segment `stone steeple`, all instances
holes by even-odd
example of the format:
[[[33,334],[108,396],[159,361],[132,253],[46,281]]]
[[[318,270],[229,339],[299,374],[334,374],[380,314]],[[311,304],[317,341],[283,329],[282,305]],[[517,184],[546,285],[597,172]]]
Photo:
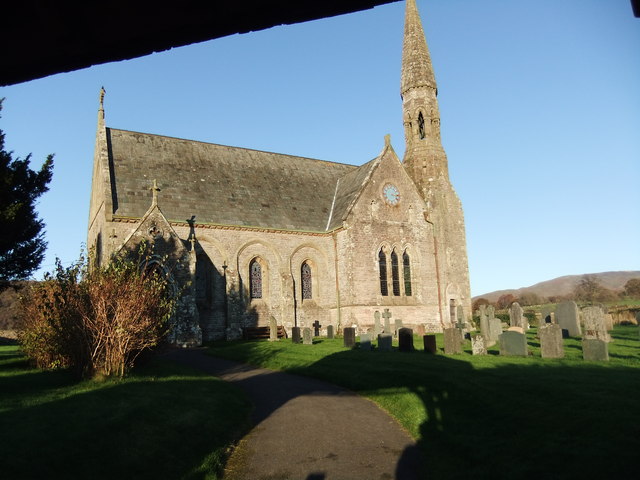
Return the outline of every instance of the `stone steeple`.
[[[406,0],[406,6],[401,81],[401,94],[403,102],[403,121],[405,130],[406,146],[404,161],[406,169],[418,186],[423,196],[428,201],[429,184],[436,178],[448,179],[448,169],[446,155],[441,145],[440,132],[440,118],[437,100],[437,87],[430,56],[415,0]]]
[[[440,117],[437,99],[438,92],[430,56],[415,0],[406,0],[406,5],[401,80],[401,94],[403,106],[403,122],[405,131],[406,147],[403,163],[408,174],[413,180],[426,204],[425,213],[434,226],[438,272],[439,295],[445,323],[455,324],[457,307],[462,305],[466,317],[470,316],[471,305],[464,219],[461,203],[450,182],[446,154],[442,146],[440,132]]]
[[[433,89],[437,89],[429,52],[426,42],[424,33],[415,0],[407,0],[406,5],[402,66],[401,89],[401,95],[404,95],[409,89],[426,86]]]

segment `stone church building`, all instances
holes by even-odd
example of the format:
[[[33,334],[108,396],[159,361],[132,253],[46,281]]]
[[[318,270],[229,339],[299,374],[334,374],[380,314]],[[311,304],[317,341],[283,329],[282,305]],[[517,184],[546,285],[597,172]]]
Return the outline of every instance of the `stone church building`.
[[[87,245],[95,249],[96,263],[104,262],[123,249],[132,249],[144,239],[154,247],[156,265],[175,285],[179,301],[171,341],[187,346],[214,339],[238,338],[243,328],[268,325],[271,316],[289,332],[292,326],[333,325],[338,329],[353,325],[362,333],[373,325],[375,312],[387,309],[406,326],[422,325],[436,332],[456,321],[460,311],[466,320],[471,316],[471,305],[463,210],[448,177],[447,159],[441,143],[437,88],[423,29],[414,0],[407,0],[401,78],[401,91],[407,152],[401,162],[387,137],[379,156],[360,166],[349,165],[105,127],[102,91],[98,118]]]

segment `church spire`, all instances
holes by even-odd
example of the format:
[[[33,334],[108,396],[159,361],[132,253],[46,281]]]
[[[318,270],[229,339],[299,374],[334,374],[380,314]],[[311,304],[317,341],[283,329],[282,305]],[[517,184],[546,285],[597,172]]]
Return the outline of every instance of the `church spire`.
[[[403,105],[403,122],[405,131],[406,145],[404,163],[406,169],[426,199],[430,188],[427,184],[437,178],[448,179],[448,169],[446,156],[441,144],[440,129],[440,118],[437,97],[437,87],[430,56],[415,0],[406,0],[405,25],[403,47],[401,82],[401,94]]]
[[[402,61],[401,88],[401,95],[404,96],[407,91],[413,88],[426,86],[437,90],[437,87],[425,36],[416,4],[415,0],[406,0],[405,21]]]

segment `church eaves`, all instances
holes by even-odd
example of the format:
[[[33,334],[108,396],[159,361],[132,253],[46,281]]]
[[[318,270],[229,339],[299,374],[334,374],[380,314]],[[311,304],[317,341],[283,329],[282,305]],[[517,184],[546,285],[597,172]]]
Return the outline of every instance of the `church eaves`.
[[[364,177],[369,163],[361,167],[280,154],[115,129],[107,128],[114,218],[143,218],[151,202],[150,186],[155,178],[161,190],[159,203],[167,219],[172,222],[184,222],[194,214],[196,223],[297,231],[322,232],[340,227],[344,209]],[[344,177],[344,188],[338,186],[339,198],[334,206],[337,181]],[[333,205],[334,217],[327,229]]]

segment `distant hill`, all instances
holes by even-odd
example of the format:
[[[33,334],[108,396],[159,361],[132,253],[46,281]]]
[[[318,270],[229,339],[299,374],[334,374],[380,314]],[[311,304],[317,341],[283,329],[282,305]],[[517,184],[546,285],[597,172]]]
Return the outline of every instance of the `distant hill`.
[[[500,290],[476,296],[472,299],[484,298],[491,302],[495,302],[500,296],[507,294],[511,294],[517,297],[525,293],[534,293],[540,296],[546,297],[554,295],[567,295],[571,293],[585,274],[580,275],[572,275],[564,276],[538,283],[534,285],[517,289]],[[589,274],[596,277],[602,286],[615,291],[619,291],[623,289],[627,281],[633,278],[640,278],[640,271],[619,271],[615,272],[605,272]]]

